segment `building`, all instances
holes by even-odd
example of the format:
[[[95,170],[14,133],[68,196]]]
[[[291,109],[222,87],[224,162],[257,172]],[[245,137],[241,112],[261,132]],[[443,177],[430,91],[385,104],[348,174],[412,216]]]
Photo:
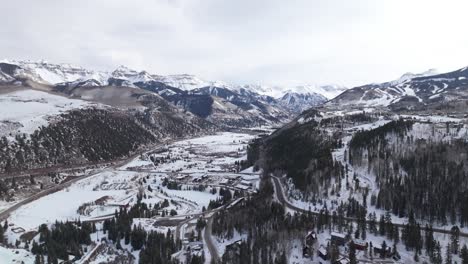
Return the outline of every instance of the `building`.
[[[382,256],[386,258],[391,256],[391,248],[387,246],[386,248],[382,248],[381,245],[378,245],[373,247],[374,251],[374,255]]]
[[[324,260],[328,260],[329,256],[328,257],[328,253],[325,247],[321,246],[320,246],[317,251],[317,255]]]
[[[347,242],[346,235],[340,233],[332,232],[331,235],[331,239],[332,243],[334,243],[339,246],[343,246]]]
[[[352,243],[354,246],[356,250],[367,250],[368,246],[368,243],[367,242],[362,240],[354,239],[352,242]]]
[[[222,180],[218,183],[221,185],[225,185],[229,184],[229,179],[226,179],[226,178]]]
[[[306,235],[305,240],[305,244],[310,246],[314,244],[317,240],[317,236],[315,232],[313,231],[311,231]]]

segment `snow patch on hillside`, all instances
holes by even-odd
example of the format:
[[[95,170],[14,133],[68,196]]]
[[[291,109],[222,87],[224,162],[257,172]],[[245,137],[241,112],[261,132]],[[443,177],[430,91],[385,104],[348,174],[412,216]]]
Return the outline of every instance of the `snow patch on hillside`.
[[[0,94],[0,136],[19,134],[25,133],[30,134],[40,127],[48,124],[53,117],[70,110],[88,107],[96,104],[88,102],[82,100],[72,99],[47,93],[45,92],[33,90],[22,90],[4,94]]]

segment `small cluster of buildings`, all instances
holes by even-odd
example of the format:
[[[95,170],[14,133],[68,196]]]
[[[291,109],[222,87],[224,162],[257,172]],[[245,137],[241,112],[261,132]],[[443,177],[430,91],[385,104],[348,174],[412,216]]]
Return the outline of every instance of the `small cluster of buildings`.
[[[342,246],[351,245],[358,251],[365,251],[369,249],[369,243],[363,240],[355,239],[349,239],[345,234],[334,232],[330,233],[330,243],[338,246]],[[310,257],[313,253],[314,246],[318,241],[318,235],[313,231],[311,231],[306,234],[304,241],[303,254],[304,257]],[[389,247],[384,248],[380,245],[371,245],[374,256],[378,257],[382,256],[386,258],[392,257],[393,259],[398,260],[399,256],[397,252],[392,252],[392,249]],[[326,247],[321,244],[317,249],[317,256],[324,260],[330,260],[330,254]],[[348,258],[341,255],[333,264],[348,264],[351,262]]]

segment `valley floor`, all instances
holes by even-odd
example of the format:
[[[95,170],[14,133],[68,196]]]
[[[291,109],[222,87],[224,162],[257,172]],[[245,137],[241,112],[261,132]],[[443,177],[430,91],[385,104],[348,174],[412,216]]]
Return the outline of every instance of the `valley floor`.
[[[159,204],[167,200],[168,204],[164,209],[172,214],[134,219],[133,224],[142,226],[146,230],[165,232],[170,229],[182,240],[184,245],[188,243],[187,237],[193,230],[198,217],[204,216],[208,221],[213,210],[207,210],[210,201],[219,198],[219,189],[223,188],[246,193],[255,192],[259,182],[259,175],[250,171],[239,172],[235,162],[245,159],[247,142],[255,137],[252,133],[237,133],[226,132],[175,142],[151,150],[120,166],[109,166],[98,172],[86,171],[92,176],[80,175],[74,177],[83,177],[62,190],[52,193],[23,205],[10,213],[7,219],[8,227],[6,234],[10,249],[0,246],[0,263],[10,263],[13,257],[27,263],[33,263],[35,256],[25,249],[26,241],[38,240],[37,229],[42,224],[51,225],[57,221],[69,221],[94,222],[97,227],[97,232],[91,235],[93,242],[86,250],[88,252],[78,263],[99,263],[103,261],[110,261],[118,255],[133,255],[134,263],[138,263],[139,252],[131,250],[128,246],[115,252],[99,242],[105,236],[102,231],[102,221],[114,217],[114,211],[128,207],[137,202],[137,195],[142,195],[142,202],[152,205]],[[218,245],[207,245],[204,249],[206,259],[210,259],[213,254],[218,259],[222,251],[211,253],[209,249],[217,251]],[[211,241],[211,232],[205,232],[205,245]],[[171,187],[166,182],[175,182],[178,188]],[[186,255],[182,251],[178,257],[182,261]],[[2,210],[6,210],[10,204],[5,204]],[[203,189],[197,188],[204,185]]]

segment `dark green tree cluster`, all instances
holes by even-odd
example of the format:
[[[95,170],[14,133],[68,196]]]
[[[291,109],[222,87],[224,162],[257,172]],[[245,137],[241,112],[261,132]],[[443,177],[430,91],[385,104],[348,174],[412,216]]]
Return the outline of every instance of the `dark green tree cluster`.
[[[468,144],[465,140],[439,141],[428,139],[415,139],[409,134],[412,122],[402,121],[395,121],[374,130],[356,133],[350,143],[349,160],[354,166],[363,167],[376,175],[379,191],[377,195],[371,202],[378,208],[387,210],[401,217],[408,217],[409,213],[413,212],[416,218],[444,224],[453,223],[459,223],[463,226],[468,225],[468,176]]]
[[[95,231],[95,226],[88,223],[56,222],[50,229],[45,223],[39,227],[39,243],[33,240],[31,252],[36,255],[47,255],[48,263],[58,263],[58,259],[63,260],[69,260],[69,255],[75,256],[75,259],[79,259],[84,254],[82,245],[89,245],[91,242],[90,234]]]
[[[210,200],[208,207],[208,209],[214,209],[222,206],[230,202],[232,198],[232,194],[230,190],[228,188],[224,189],[225,188],[220,188],[219,193],[221,197],[220,197],[215,200]]]
[[[96,162],[110,160],[127,155],[142,145],[156,140],[154,136],[140,125],[130,115],[115,111],[96,109],[83,109],[69,112],[61,115],[57,122],[52,123],[45,127],[41,127],[28,137],[24,136],[17,136],[15,141],[8,141],[4,136],[0,141],[0,172],[7,172],[25,169],[74,164],[82,162]]]
[[[342,165],[333,159],[332,154],[333,149],[337,148],[341,144],[337,137],[329,134],[320,128],[317,122],[311,121],[309,122],[280,130],[274,133],[264,141],[260,160],[262,167],[267,173],[274,172],[284,173],[293,180],[293,182],[298,189],[304,192],[319,194],[322,190],[330,185],[333,178],[338,179],[342,177]]]
[[[175,253],[180,249],[180,245],[176,242],[173,235],[169,228],[166,234],[152,231],[148,233],[143,230],[141,235],[146,238],[143,243],[138,245],[142,249],[140,252],[140,257],[139,264],[168,264],[173,263],[171,259],[171,255]],[[195,263],[202,263],[200,262],[192,262]]]

